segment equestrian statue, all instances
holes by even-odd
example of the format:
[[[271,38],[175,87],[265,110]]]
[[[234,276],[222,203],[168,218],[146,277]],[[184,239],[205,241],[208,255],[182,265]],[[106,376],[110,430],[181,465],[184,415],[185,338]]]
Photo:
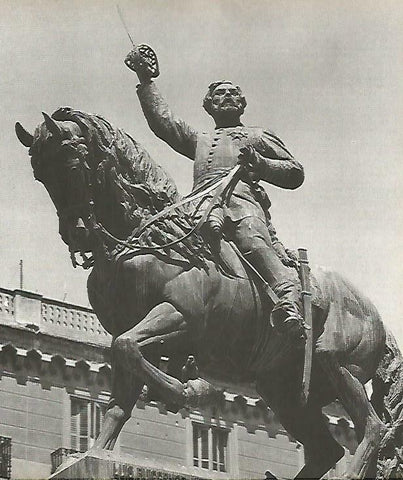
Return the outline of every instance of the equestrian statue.
[[[73,265],[91,269],[88,281],[88,297],[100,322],[113,338],[111,348],[112,378],[111,395],[101,432],[92,450],[111,450],[145,385],[154,397],[160,399],[173,411],[217,400],[214,380],[255,383],[256,390],[292,436],[304,445],[305,464],[295,478],[321,478],[342,458],[345,449],[332,437],[321,409],[338,398],[354,424],[358,444],[346,478],[397,478],[403,476],[402,458],[403,414],[403,358],[391,333],[386,330],[374,305],[343,277],[323,268],[308,269],[304,253],[299,259],[278,240],[269,212],[270,201],[261,181],[283,188],[296,189],[304,182],[303,168],[278,136],[266,128],[244,126],[240,120],[247,103],[239,87],[227,80],[211,83],[202,104],[215,123],[213,132],[200,132],[172,113],[153,80],[160,74],[155,52],[147,45],[139,45],[126,57],[125,64],[139,76],[137,92],[145,118],[153,132],[180,154],[194,161],[194,184],[191,194],[181,198],[173,180],[128,133],[113,127],[105,118],[66,107],[57,110],[37,127],[33,136],[17,122],[15,131],[21,143],[29,149],[34,175],[46,188],[56,208],[61,238],[68,246]],[[169,357],[168,372],[159,369],[161,355]],[[369,401],[364,385],[372,379],[373,393]]]

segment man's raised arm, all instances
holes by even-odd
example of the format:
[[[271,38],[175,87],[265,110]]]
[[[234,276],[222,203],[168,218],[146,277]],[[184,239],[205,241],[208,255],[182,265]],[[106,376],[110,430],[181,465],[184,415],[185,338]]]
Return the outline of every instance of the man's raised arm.
[[[193,160],[195,157],[197,138],[197,132],[185,122],[181,119],[175,116],[163,98],[157,87],[151,78],[152,74],[148,67],[147,62],[139,62],[137,58],[133,62],[133,52],[130,52],[125,60],[126,65],[132,70],[136,72],[139,79],[140,83],[137,87],[137,92],[144,115],[152,131],[160,138],[171,146],[175,150]]]
[[[137,92],[144,115],[151,129],[156,135],[167,143],[175,150],[193,160],[195,157],[197,138],[197,132],[185,122],[174,115],[162,96],[154,82],[151,81],[147,83],[140,83],[137,87]]]

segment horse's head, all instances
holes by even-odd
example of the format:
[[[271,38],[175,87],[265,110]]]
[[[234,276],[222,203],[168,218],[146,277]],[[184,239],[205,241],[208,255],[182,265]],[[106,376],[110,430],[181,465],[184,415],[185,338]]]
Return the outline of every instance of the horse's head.
[[[33,135],[24,129],[20,123],[16,123],[16,133],[19,140],[24,146],[28,147],[35,178],[43,184],[48,192],[56,208],[59,218],[59,232],[64,242],[69,246],[70,253],[91,251],[88,223],[90,214],[90,173],[86,158],[88,154],[86,142],[77,123],[70,121],[57,121],[44,113],[44,122],[39,125]]]
[[[35,178],[44,184],[56,208],[59,218],[59,231],[63,240],[69,247],[74,265],[76,265],[74,252],[82,253],[85,266],[90,264],[84,252],[100,253],[107,250],[112,251],[119,239],[125,240],[140,228],[142,223],[166,206],[177,202],[180,197],[172,179],[149,155],[142,146],[122,130],[114,127],[103,117],[62,106],[50,116],[43,114],[45,121],[36,128],[34,135],[25,130],[20,123],[16,123],[16,134],[22,144],[29,148]]]

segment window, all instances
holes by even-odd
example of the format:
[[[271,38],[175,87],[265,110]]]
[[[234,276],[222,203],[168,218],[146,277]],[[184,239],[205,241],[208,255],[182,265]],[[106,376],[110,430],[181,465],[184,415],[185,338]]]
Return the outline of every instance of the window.
[[[81,452],[85,452],[94,444],[95,440],[99,434],[101,429],[106,406],[102,403],[91,400],[73,397],[71,397],[71,415],[70,419],[71,431],[71,448]]]
[[[11,478],[11,438],[0,436],[0,478],[9,479]]]
[[[227,471],[227,456],[228,430],[222,428],[194,423],[193,426],[193,465],[197,467],[223,472]]]

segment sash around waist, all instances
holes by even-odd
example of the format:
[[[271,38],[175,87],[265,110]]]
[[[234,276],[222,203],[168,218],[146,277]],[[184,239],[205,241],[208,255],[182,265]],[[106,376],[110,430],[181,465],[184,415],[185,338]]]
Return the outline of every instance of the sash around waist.
[[[194,191],[207,186],[207,184],[212,184],[216,181],[218,181],[231,171],[233,167],[223,167],[219,168],[214,168],[209,170],[205,172],[197,178],[194,179],[194,183],[192,191]]]

